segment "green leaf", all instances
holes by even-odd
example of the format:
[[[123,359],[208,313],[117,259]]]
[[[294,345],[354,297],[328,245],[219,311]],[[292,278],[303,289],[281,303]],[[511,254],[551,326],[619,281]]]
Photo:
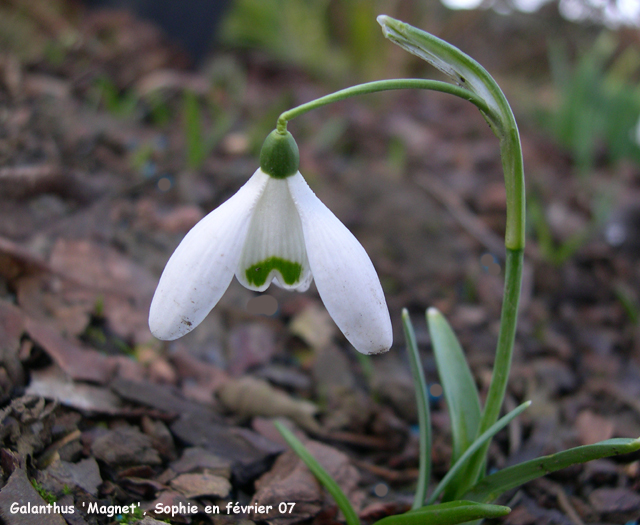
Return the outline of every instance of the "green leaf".
[[[630,453],[640,449],[640,439],[616,438],[590,445],[578,447],[525,462],[502,470],[486,477],[472,488],[464,497],[475,501],[484,502],[492,501],[508,490],[519,486],[529,481],[575,464],[587,462],[596,459]]]
[[[445,503],[423,507],[419,509],[410,511],[404,514],[384,518],[374,523],[374,525],[453,525],[475,520],[496,518],[507,515],[511,509],[507,507],[487,504],[482,504],[471,501],[453,501]]]
[[[419,470],[417,487],[412,508],[417,510],[424,505],[427,490],[431,473],[431,426],[428,394],[424,372],[420,359],[414,330],[407,309],[402,310],[402,319],[407,345],[416,397],[419,427]]]
[[[507,425],[516,417],[531,405],[531,401],[527,401],[500,419],[479,437],[472,444],[452,467],[438,485],[429,499],[428,503],[432,504],[440,493],[451,485],[453,486],[449,492],[456,492],[457,486],[452,484],[452,480],[456,479],[463,470],[469,458],[487,442],[498,432]]]
[[[457,338],[443,315],[436,308],[428,308],[426,315],[439,374],[447,404],[451,422],[453,443],[452,465],[461,457],[477,437],[481,413],[479,397],[475,382],[468,366],[462,349]],[[447,490],[443,499],[448,500],[455,497],[451,490]],[[465,476],[466,469],[462,469],[458,475]],[[455,480],[449,487],[457,487]]]
[[[336,482],[311,454],[300,440],[288,429],[278,421],[274,421],[274,425],[291,448],[305,464],[318,480],[327,490],[335,500],[337,505],[344,515],[347,525],[360,525],[360,521],[358,516],[344,493]]]

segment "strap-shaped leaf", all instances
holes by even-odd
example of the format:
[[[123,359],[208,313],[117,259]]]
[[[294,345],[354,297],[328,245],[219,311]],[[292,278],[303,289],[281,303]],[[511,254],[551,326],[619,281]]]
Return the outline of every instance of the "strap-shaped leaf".
[[[440,493],[452,486],[449,492],[455,492],[460,488],[452,484],[452,480],[456,479],[465,466],[469,458],[497,433],[527,408],[531,405],[531,401],[527,401],[500,419],[491,427],[476,439],[473,443],[455,463],[440,482],[428,500],[428,504],[433,503]]]
[[[477,436],[481,414],[479,397],[475,382],[468,366],[462,349],[452,329],[442,314],[436,308],[428,308],[426,315],[435,357],[440,378],[446,400],[451,422],[453,443],[452,460],[452,465],[459,459],[473,442]],[[452,498],[454,494],[451,490],[447,490],[444,497],[445,501]],[[465,476],[465,469],[462,469],[459,474]],[[457,485],[454,480],[449,486],[454,487]]]
[[[346,525],[360,525],[360,521],[358,516],[344,493],[337,483],[325,469],[320,464],[306,448],[302,442],[287,428],[278,421],[274,421],[274,425],[288,444],[314,475],[319,482],[324,486],[334,499],[345,517]]]
[[[509,513],[511,509],[503,506],[493,505],[461,500],[423,507],[400,515],[390,516],[382,519],[374,523],[374,525],[454,525],[480,519],[488,519],[501,517]]]
[[[551,455],[545,456],[507,468],[486,477],[477,484],[464,496],[468,499],[481,502],[493,501],[502,494],[529,481],[575,464],[587,462],[596,459],[630,453],[640,449],[640,439],[616,438],[589,445],[581,446]]]
[[[419,469],[418,480],[412,509],[418,509],[424,505],[427,490],[431,473],[431,429],[429,400],[424,371],[420,359],[414,330],[407,309],[402,310],[402,319],[408,351],[416,397],[419,427]]]

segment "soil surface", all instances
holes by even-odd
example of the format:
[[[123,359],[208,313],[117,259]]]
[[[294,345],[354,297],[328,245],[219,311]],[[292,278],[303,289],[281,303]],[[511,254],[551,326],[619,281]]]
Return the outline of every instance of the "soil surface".
[[[0,514],[6,525],[135,523],[167,518],[173,523],[269,522],[276,524],[341,522],[334,503],[285,444],[271,422],[277,417],[291,427],[342,487],[366,523],[409,509],[417,473],[418,453],[415,398],[399,317],[403,306],[412,314],[432,395],[434,483],[446,473],[451,453],[449,423],[424,319],[425,309],[434,305],[446,316],[460,339],[483,397],[489,384],[499,322],[503,280],[505,195],[497,140],[473,105],[441,94],[404,92],[345,101],[289,124],[300,147],[302,173],[322,201],[348,226],[369,253],[383,284],[394,327],[394,347],[385,355],[361,359],[338,331],[313,287],[302,295],[272,287],[260,296],[234,282],[206,320],[190,334],[170,344],[153,339],[147,325],[148,307],[164,264],[189,228],[235,192],[258,167],[257,153],[280,111],[327,93],[328,87],[300,69],[252,52],[219,51],[198,69],[186,67],[189,60],[154,27],[124,12],[71,9],[63,14],[35,1],[19,19],[24,42],[0,53]],[[497,437],[490,449],[489,470],[611,437],[640,437],[640,169],[633,164],[597,165],[587,179],[575,177],[570,156],[525,120],[521,130],[529,192],[545,214],[552,246],[560,247],[581,235],[581,242],[565,256],[543,250],[533,234],[528,241],[519,326],[506,406],[507,410],[530,398],[534,405]],[[573,467],[528,484],[499,500],[514,509],[502,524],[634,524],[640,514],[640,461],[637,454]],[[15,500],[35,505],[55,502],[61,512],[39,515],[10,511]],[[615,202],[605,220],[596,222],[593,203],[600,194]],[[9,15],[19,2],[0,2]]]

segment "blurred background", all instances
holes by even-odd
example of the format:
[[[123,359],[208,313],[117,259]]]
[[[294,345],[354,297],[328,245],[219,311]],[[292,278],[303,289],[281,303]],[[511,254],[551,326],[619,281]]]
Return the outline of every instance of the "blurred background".
[[[440,36],[476,59],[495,77],[512,105],[522,135],[528,196],[527,247],[521,314],[507,407],[532,398],[535,404],[492,447],[490,468],[615,436],[640,436],[640,2],[636,0],[163,0],[0,0],[0,334],[9,342],[0,364],[1,405],[8,405],[25,392],[57,400],[83,418],[73,422],[90,443],[99,424],[138,425],[136,418],[125,420],[119,401],[167,411],[157,395],[135,397],[122,381],[172,389],[179,397],[231,416],[226,423],[275,437],[260,426],[270,407],[241,406],[221,394],[220,376],[231,383],[251,376],[297,401],[314,402],[319,414],[313,421],[334,438],[328,442],[356,458],[362,505],[405,501],[416,467],[415,406],[400,324],[400,308],[408,307],[415,321],[432,395],[435,430],[433,454],[436,478],[444,474],[450,454],[447,416],[424,321],[425,308],[436,305],[446,316],[459,336],[482,395],[490,379],[501,303],[505,198],[497,140],[473,105],[440,93],[391,92],[352,99],[309,113],[288,125],[300,147],[302,173],[317,194],[354,233],[368,251],[382,280],[394,325],[394,347],[388,355],[369,359],[356,355],[327,316],[315,290],[297,295],[272,288],[260,297],[234,283],[206,321],[187,337],[169,344],[153,340],[146,325],[148,305],[165,262],[187,231],[203,216],[234,193],[256,169],[259,149],[282,111],[354,83],[403,76],[441,79],[439,72],[384,39],[375,16],[384,13]],[[640,511],[640,462],[600,461],[519,491],[509,523],[635,523]],[[253,480],[270,466],[268,462],[249,471],[234,471],[232,496],[253,497]],[[161,460],[180,457],[193,433],[165,420],[176,445]],[[103,467],[113,461],[93,449],[104,478],[131,496],[133,484]],[[120,397],[103,405],[81,389],[88,384]],[[143,497],[150,502],[165,490],[149,483]],[[80,348],[92,365],[73,366]]]

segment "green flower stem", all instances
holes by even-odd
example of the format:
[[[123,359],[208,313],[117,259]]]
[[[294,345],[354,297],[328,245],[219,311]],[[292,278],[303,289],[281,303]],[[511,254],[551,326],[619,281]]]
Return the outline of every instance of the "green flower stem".
[[[503,402],[510,370],[516,329],[523,267],[523,250],[514,250],[506,249],[505,282],[499,335],[491,383],[480,422],[478,431],[479,435],[483,434],[497,421]],[[485,462],[486,455],[490,442],[488,441],[476,454],[472,460],[472,470],[465,487],[459,487],[459,493],[464,493],[479,479],[485,474],[481,471]]]
[[[441,71],[450,78],[456,86],[464,86],[492,109],[489,113],[480,108],[497,137],[499,138],[507,193],[507,220],[505,240],[506,248],[516,250],[524,248],[525,231],[524,180],[522,165],[522,157],[518,132],[514,116],[507,100],[499,86],[487,71],[473,59],[452,45],[428,33],[403,22],[381,14],[377,19],[382,27],[385,37],[409,52],[421,58]]]
[[[478,435],[482,435],[495,424],[498,419],[504,398],[510,371],[516,327],[521,284],[525,241],[525,186],[521,145],[515,118],[506,98],[495,81],[482,66],[450,44],[408,25],[382,15],[378,20],[383,27],[386,36],[400,46],[431,63],[451,77],[456,84],[423,79],[395,79],[372,82],[348,88],[304,104],[281,114],[277,123],[277,133],[286,134],[287,122],[313,109],[354,96],[383,91],[399,89],[427,89],[448,93],[465,99],[477,106],[500,141],[500,149],[503,167],[507,200],[507,212],[505,238],[506,256],[505,285],[499,334],[492,380],[478,430]],[[458,487],[458,491],[465,491],[483,476],[482,472],[489,443],[487,441],[470,460],[470,474],[465,487]],[[457,84],[467,84],[469,89],[464,88]]]
[[[278,117],[276,131],[283,135],[287,129],[287,122],[314,109],[355,96],[399,89],[423,89],[448,93],[469,101],[475,105],[492,121],[497,117],[482,98],[468,90],[450,83],[426,79],[388,79],[361,84],[344,89],[306,103],[286,111]]]
[[[524,169],[520,139],[518,129],[513,114],[509,107],[507,129],[502,135],[496,134],[500,141],[500,147],[507,197],[505,243],[507,250],[519,251],[524,250],[525,241],[526,206]]]
[[[410,362],[414,385],[416,390],[416,397],[419,428],[419,469],[418,480],[412,509],[419,509],[424,505],[431,472],[431,429],[429,400],[426,382],[419,354],[414,330],[407,309],[402,309],[402,319]]]
[[[504,397],[511,364],[512,353],[515,337],[523,267],[523,250],[508,250],[506,252],[505,279],[505,285],[502,308],[501,325],[498,341],[491,385],[486,400],[479,431],[481,433],[488,429],[498,418]]]

